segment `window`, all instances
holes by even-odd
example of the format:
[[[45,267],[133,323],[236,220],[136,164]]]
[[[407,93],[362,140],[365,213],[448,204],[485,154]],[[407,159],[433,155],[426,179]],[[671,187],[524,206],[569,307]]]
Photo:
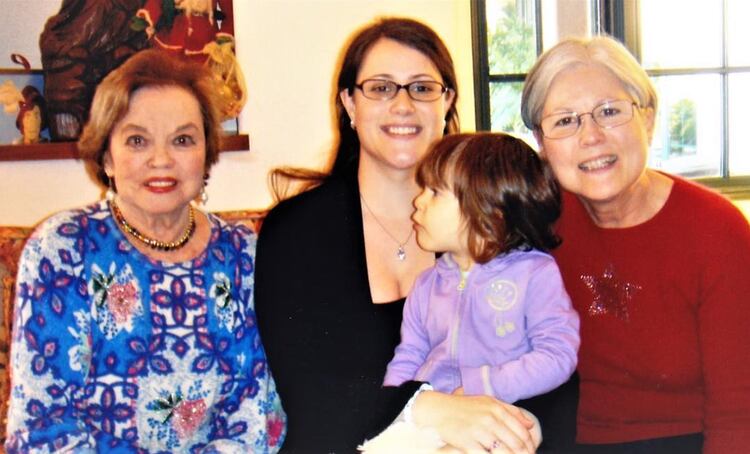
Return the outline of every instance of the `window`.
[[[651,76],[659,95],[657,122],[648,166],[692,178],[700,178],[704,183],[721,188],[731,196],[750,197],[750,137],[742,128],[750,107],[750,49],[746,44],[750,39],[750,28],[744,24],[744,18],[750,17],[750,2],[743,0],[477,0],[472,2],[474,33],[476,104],[477,129],[509,132],[522,137],[535,146],[535,141],[520,119],[520,95],[524,78],[537,56],[565,36],[609,33],[624,42]]]

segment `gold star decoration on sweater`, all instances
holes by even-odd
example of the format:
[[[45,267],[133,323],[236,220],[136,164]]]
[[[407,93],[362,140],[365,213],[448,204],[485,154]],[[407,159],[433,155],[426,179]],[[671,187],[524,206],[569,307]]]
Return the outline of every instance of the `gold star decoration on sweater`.
[[[605,314],[610,314],[624,321],[628,321],[630,314],[630,304],[635,293],[642,289],[639,285],[621,280],[615,274],[613,266],[609,264],[601,276],[587,275],[581,275],[581,279],[593,295],[593,300],[589,306],[588,313],[592,316],[597,316]]]

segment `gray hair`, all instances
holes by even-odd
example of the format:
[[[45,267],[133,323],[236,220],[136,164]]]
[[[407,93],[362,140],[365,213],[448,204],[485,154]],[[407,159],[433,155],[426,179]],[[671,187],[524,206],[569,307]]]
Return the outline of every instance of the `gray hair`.
[[[650,107],[656,112],[658,100],[655,89],[646,72],[627,49],[619,42],[609,36],[598,36],[590,38],[567,38],[542,54],[527,75],[522,93],[521,112],[524,123],[532,131],[539,127],[542,113],[549,89],[557,75],[564,71],[580,65],[595,64],[608,70],[621,82],[625,89],[641,108]]]

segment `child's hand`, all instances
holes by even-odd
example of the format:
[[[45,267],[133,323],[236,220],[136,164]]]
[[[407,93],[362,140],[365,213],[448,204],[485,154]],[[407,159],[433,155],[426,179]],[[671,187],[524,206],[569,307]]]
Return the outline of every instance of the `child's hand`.
[[[454,395],[464,395],[463,386],[457,388],[451,393]]]

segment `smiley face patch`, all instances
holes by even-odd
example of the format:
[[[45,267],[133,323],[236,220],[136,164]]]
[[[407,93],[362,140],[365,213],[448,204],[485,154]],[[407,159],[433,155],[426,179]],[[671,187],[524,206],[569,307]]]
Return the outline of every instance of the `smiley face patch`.
[[[518,289],[515,283],[508,280],[501,279],[495,281],[490,284],[486,292],[486,301],[494,310],[502,312],[510,310],[516,303],[518,298]]]
[[[519,295],[518,288],[514,282],[508,280],[500,279],[491,283],[488,287],[485,294],[486,301],[491,308],[495,311],[494,323],[495,333],[498,337],[503,337],[515,331],[515,325],[513,322],[506,320],[502,313],[511,309],[517,302]]]

